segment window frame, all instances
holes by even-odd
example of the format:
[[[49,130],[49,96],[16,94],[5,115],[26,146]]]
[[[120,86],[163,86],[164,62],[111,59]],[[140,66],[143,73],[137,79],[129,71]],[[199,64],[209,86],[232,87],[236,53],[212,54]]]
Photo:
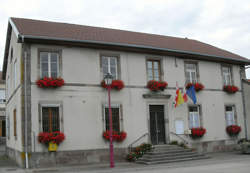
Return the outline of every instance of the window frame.
[[[103,57],[115,57],[116,59],[116,69],[117,67],[116,72],[116,78],[113,79],[116,80],[120,80],[121,78],[121,68],[120,55],[115,53],[100,53],[100,59],[99,57],[100,63],[100,72],[101,76],[100,76],[102,80],[104,78],[103,65]]]
[[[229,124],[228,126],[227,113],[229,111],[226,111],[227,106],[228,107],[232,107],[233,113],[233,120],[234,120],[233,124],[230,125],[237,125],[238,123],[237,119],[237,115],[236,106],[233,104],[227,104],[224,106],[225,116],[225,121],[226,127],[230,126]]]
[[[233,69],[232,65],[226,64],[221,64],[221,70],[222,82],[223,86],[225,86],[225,82],[224,77],[223,68],[225,68],[225,67],[229,69],[230,71],[231,84],[229,85],[234,85],[233,74]]]
[[[196,128],[203,127],[203,124],[202,111],[201,105],[197,104],[199,105],[189,105],[187,106],[188,112],[188,125],[189,129]],[[190,126],[190,109],[189,111],[190,107],[197,107],[198,108],[199,122],[199,127],[193,127],[194,124],[192,124],[192,128]]]
[[[53,53],[57,53],[58,55],[57,73],[57,78],[62,77],[62,49],[54,49],[42,48],[38,48],[37,54],[38,60],[37,58],[38,62],[37,64],[38,64],[37,70],[38,68],[38,72],[37,74],[38,78],[42,78],[42,74],[41,61],[40,53],[43,52],[49,53],[49,54]],[[51,71],[50,73],[48,68],[49,77],[48,75],[49,78],[51,75]],[[48,64],[50,63],[51,64],[48,58]],[[51,66],[51,65],[47,65],[50,66]]]
[[[195,74],[196,78],[196,83],[199,83],[200,81],[199,67],[199,63],[196,61],[184,61],[184,69],[185,83],[186,84],[191,83],[189,82],[194,83],[192,81],[188,82],[187,75],[187,64],[194,64],[196,68],[196,72],[195,70],[196,76]]]
[[[14,86],[13,84],[14,87],[14,91],[16,89],[17,85],[17,59],[15,59],[13,65],[14,66],[13,69],[13,82]]]
[[[162,58],[146,58],[146,73],[147,81],[154,80],[155,80],[155,79],[154,72],[154,62],[158,62],[158,68],[159,80],[156,80],[157,81],[162,81],[163,77],[162,62]],[[152,62],[152,79],[149,79],[149,74],[148,76],[149,72],[148,65],[148,61]]]
[[[111,105],[111,109],[114,108],[119,108],[119,132],[125,131],[124,130],[123,121],[122,104],[118,104],[114,103],[112,104]],[[108,108],[108,104],[102,104],[102,111],[103,115],[102,113],[103,127],[103,131],[104,131],[108,130],[106,128],[106,121],[105,117],[106,117],[105,113],[105,109]]]
[[[6,90],[5,89],[1,89],[0,87],[0,92],[3,91],[4,93],[3,94],[4,98],[2,100],[0,96],[0,104],[2,104],[6,103]],[[1,97],[1,93],[0,95]]]
[[[40,102],[38,106],[39,112],[39,132],[43,132],[43,116],[42,111],[43,107],[58,107],[59,111],[59,128],[60,132],[63,132],[64,131],[63,124],[63,107],[61,102]]]

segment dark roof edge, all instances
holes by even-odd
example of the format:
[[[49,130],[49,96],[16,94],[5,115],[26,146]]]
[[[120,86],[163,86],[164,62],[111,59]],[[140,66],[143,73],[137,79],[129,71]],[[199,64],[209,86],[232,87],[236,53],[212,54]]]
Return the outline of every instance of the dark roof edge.
[[[239,62],[242,64],[250,65],[250,60],[246,59],[244,60],[228,57],[223,57],[212,55],[206,54],[202,54],[194,52],[185,51],[172,49],[160,48],[148,46],[141,45],[129,44],[113,43],[100,41],[84,40],[80,40],[68,39],[52,37],[41,36],[23,35],[22,37],[25,39],[29,39],[48,40],[57,41],[72,42],[88,44],[107,45],[112,46],[127,47],[143,49],[147,49],[163,51],[168,52],[185,54],[197,56],[208,57],[214,58],[219,60],[230,61]]]

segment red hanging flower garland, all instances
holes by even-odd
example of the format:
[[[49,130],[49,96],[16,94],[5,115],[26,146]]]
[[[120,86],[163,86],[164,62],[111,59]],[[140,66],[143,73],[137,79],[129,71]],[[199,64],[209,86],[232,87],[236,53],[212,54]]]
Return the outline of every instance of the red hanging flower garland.
[[[192,128],[191,131],[191,137],[194,138],[202,138],[200,137],[204,136],[205,132],[206,134],[206,129],[202,127],[198,128]]]
[[[229,85],[225,85],[223,88],[224,91],[231,94],[235,93],[239,90],[237,86]]]
[[[194,87],[196,91],[197,92],[198,92],[204,89],[204,85],[200,83],[189,83],[186,85],[186,89],[188,89],[192,86],[194,86]]]
[[[111,89],[115,89],[119,91],[120,90],[124,88],[124,86],[125,86],[123,81],[121,80],[113,80],[111,85]],[[107,86],[104,80],[101,82],[101,86],[104,88],[107,88]]]
[[[113,131],[112,136],[114,141],[116,141],[120,142],[124,140],[126,138],[127,134],[127,133],[123,131],[121,132]],[[104,133],[103,131],[103,138],[109,141],[110,140],[109,131],[105,131]]]
[[[41,88],[53,88],[60,87],[64,85],[64,80],[61,78],[51,78],[45,77],[36,81],[37,86]]]
[[[149,82],[148,80],[147,87],[148,88],[152,91],[160,91],[158,90],[164,91],[168,85],[168,83],[164,81],[160,81],[150,80]]]
[[[39,133],[38,137],[38,141],[41,143],[46,144],[44,145],[48,145],[50,142],[55,143],[59,145],[60,143],[64,141],[65,137],[64,133],[60,132],[61,131],[58,131],[50,133],[48,132],[43,132]]]
[[[237,125],[231,125],[227,127],[226,130],[227,132],[230,136],[234,136],[238,135],[241,131],[241,127]]]

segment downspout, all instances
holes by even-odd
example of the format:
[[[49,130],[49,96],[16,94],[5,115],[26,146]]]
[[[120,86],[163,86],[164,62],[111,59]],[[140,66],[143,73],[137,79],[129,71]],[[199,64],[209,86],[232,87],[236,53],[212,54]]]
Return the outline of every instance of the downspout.
[[[28,129],[27,125],[28,127],[27,119],[28,115],[27,117],[27,83],[26,85],[27,81],[27,62],[26,64],[27,60],[27,53],[28,52],[24,51],[24,102],[25,110],[24,108],[25,120],[25,140],[24,144],[25,150],[25,168],[27,169],[29,168],[28,155],[28,133],[27,135],[28,131]],[[24,43],[24,36],[20,37],[22,38],[22,43]]]
[[[243,74],[246,68],[244,66],[243,69],[240,70],[241,85],[242,93],[243,109],[244,123],[245,129],[244,127],[245,131],[245,139],[248,139],[248,129],[247,124],[246,109],[245,95],[244,91],[245,93],[244,84],[243,86],[243,81],[245,78],[245,74],[243,77]]]

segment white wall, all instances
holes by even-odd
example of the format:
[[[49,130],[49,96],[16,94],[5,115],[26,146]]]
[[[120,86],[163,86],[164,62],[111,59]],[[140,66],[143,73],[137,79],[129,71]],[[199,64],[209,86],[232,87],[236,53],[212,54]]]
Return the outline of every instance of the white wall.
[[[121,62],[121,78],[124,82],[126,86],[137,86],[137,88],[125,88],[119,92],[115,91],[112,92],[112,103],[119,103],[123,105],[124,129],[128,135],[127,139],[121,143],[115,143],[115,147],[127,147],[133,141],[149,130],[148,123],[148,104],[164,104],[166,108],[166,118],[169,118],[169,122],[170,131],[175,131],[174,122],[175,119],[183,119],[185,122],[185,129],[188,129],[188,108],[186,103],[175,109],[173,107],[173,103],[175,95],[175,89],[166,89],[163,93],[172,95],[169,100],[144,99],[142,95],[149,92],[149,90],[141,87],[146,85],[146,57],[158,57],[163,59],[164,80],[168,82],[170,87],[175,87],[177,81],[182,88],[185,82],[184,73],[184,61],[178,58],[177,63],[178,67],[175,67],[175,61],[174,57],[167,57],[144,54],[98,50],[94,49],[63,47],[52,46],[62,50],[62,76],[66,83],[87,84],[92,84],[99,85],[102,79],[100,68],[100,54],[105,53],[119,54]],[[63,131],[66,135],[66,139],[59,148],[59,150],[76,150],[85,149],[108,148],[108,143],[102,139],[103,126],[102,113],[102,104],[107,102],[107,91],[97,86],[71,86],[67,85],[56,89],[41,89],[36,86],[34,82],[38,79],[37,60],[37,48],[51,48],[51,46],[39,45],[31,45],[31,61],[32,67],[31,81],[33,84],[31,89],[32,109],[32,117],[33,151],[44,151],[48,149],[37,143],[37,136],[39,132],[39,112],[38,105],[40,102],[53,101],[63,103]],[[202,105],[203,126],[207,129],[207,133],[200,141],[224,140],[229,138],[225,130],[226,126],[224,104],[235,104],[237,110],[238,122],[244,129],[241,92],[231,95],[229,95],[222,91],[221,65],[217,63],[201,61],[199,63],[200,80],[206,89],[197,94],[198,103]],[[235,85],[240,87],[239,67],[233,65],[233,73]],[[241,131],[240,137],[244,137],[244,130]]]
[[[6,107],[6,115],[9,119],[10,124],[9,125],[7,120],[6,124],[7,122],[6,126],[10,129],[6,131],[9,131],[9,139],[7,136],[7,147],[13,148],[22,151],[22,147],[21,126],[21,89],[20,85],[21,77],[21,44],[17,43],[17,38],[14,32],[12,32],[11,36],[9,53],[7,70],[6,75],[6,102],[7,100]],[[14,137],[13,115],[13,113],[14,109],[16,109],[17,131],[17,138]],[[17,79],[16,83],[16,87],[15,88],[13,76],[14,72],[14,64],[15,60],[17,64],[17,75],[16,79]],[[11,62],[10,60],[10,55],[11,47],[13,47],[13,58]],[[8,75],[9,77],[9,82],[8,79]]]

